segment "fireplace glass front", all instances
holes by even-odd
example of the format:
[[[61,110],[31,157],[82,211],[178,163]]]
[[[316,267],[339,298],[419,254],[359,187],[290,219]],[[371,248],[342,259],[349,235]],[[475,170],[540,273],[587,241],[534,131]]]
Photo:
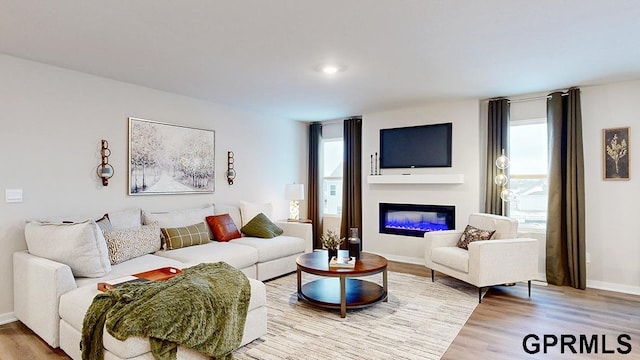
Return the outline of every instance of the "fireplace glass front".
[[[433,231],[450,230],[455,229],[455,206],[432,205],[379,203],[379,232],[381,233],[422,237],[425,232]]]

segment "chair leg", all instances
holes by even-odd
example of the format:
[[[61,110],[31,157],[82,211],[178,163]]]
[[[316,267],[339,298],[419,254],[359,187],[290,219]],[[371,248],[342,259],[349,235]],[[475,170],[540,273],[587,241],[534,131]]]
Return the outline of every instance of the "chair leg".
[[[531,285],[532,281],[530,279],[528,282],[528,295],[530,299],[531,297]]]
[[[432,268],[431,271],[431,277],[433,283],[435,280],[435,272]]]
[[[481,303],[482,297],[482,287],[478,287],[478,301],[479,299],[478,303]]]

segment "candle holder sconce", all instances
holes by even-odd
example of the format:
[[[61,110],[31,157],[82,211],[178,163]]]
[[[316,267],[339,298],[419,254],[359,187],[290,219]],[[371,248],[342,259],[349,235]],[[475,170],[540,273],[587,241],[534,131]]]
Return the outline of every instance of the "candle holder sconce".
[[[101,178],[103,186],[108,186],[108,180],[113,176],[114,172],[114,168],[109,163],[109,157],[111,154],[111,150],[107,147],[109,146],[107,140],[102,139],[101,142],[101,149],[100,153],[101,157],[101,164],[97,168],[97,174],[99,178]]]
[[[228,167],[226,172],[227,180],[229,185],[233,185],[235,177],[236,177],[236,173],[234,169],[234,154],[232,151],[228,151]]]

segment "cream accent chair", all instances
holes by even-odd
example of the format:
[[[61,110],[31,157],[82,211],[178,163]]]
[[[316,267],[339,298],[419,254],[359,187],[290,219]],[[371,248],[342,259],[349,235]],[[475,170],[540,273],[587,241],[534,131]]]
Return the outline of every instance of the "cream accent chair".
[[[491,240],[470,242],[467,250],[457,247],[457,243],[464,230],[455,230],[431,232],[426,232],[424,236],[426,244],[425,255],[425,266],[431,269],[432,281],[435,281],[435,270],[478,287],[479,303],[482,299],[482,288],[490,286],[524,281],[528,282],[529,298],[531,294],[531,280],[536,278],[538,271],[538,239],[524,238],[517,238],[518,221],[510,218],[496,215],[478,213],[470,214],[468,224],[483,230],[496,230]]]

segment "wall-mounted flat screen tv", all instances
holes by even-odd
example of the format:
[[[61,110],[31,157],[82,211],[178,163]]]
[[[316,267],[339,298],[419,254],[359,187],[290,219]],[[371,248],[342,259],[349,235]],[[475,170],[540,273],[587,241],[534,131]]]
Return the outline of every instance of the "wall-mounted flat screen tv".
[[[414,168],[437,167],[451,167],[452,161],[452,123],[443,123],[408,127],[385,129],[380,129],[380,168]]]

